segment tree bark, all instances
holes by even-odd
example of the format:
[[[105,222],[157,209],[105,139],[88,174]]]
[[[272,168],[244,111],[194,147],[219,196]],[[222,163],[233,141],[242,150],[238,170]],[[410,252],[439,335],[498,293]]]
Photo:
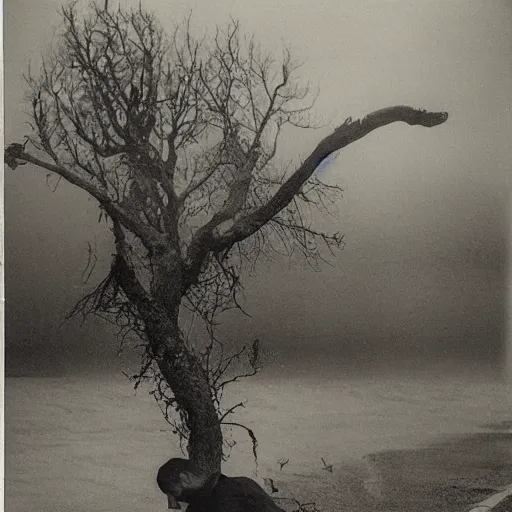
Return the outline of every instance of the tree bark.
[[[122,235],[117,231],[118,255],[115,262],[115,272],[119,284],[128,298],[137,308],[144,323],[150,349],[166,382],[172,391],[179,410],[185,412],[186,424],[189,431],[189,438],[187,447],[189,458],[202,467],[213,472],[221,470],[223,440],[220,420],[213,402],[207,375],[200,362],[191,349],[187,347],[181,335],[178,323],[179,302],[181,298],[180,289],[180,280],[181,272],[174,268],[176,253],[160,254],[157,259],[160,265],[154,265],[155,295],[162,295],[159,300],[148,295],[140,284],[134,272],[122,255]],[[164,271],[165,261],[173,266]],[[164,293],[164,283],[168,291]]]
[[[185,412],[185,422],[189,432],[189,436],[187,449],[189,458],[202,467],[213,472],[221,470],[223,440],[220,420],[213,402],[207,376],[200,362],[191,349],[187,347],[179,332],[177,315],[173,318],[163,318],[160,306],[156,306],[145,321],[146,331],[151,348],[163,377],[171,389],[177,404],[177,410]]]
[[[179,407],[186,412],[186,421],[189,432],[189,438],[187,448],[189,459],[211,472],[221,471],[223,440],[220,421],[213,403],[207,378],[197,358],[186,347],[176,350],[166,350],[158,364],[163,376],[171,388]]]

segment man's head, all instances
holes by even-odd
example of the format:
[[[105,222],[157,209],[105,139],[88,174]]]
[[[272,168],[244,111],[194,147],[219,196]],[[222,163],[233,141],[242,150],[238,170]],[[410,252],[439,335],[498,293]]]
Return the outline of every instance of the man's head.
[[[168,508],[173,509],[180,509],[178,501],[188,502],[192,496],[203,488],[209,479],[210,474],[194,463],[186,459],[178,458],[173,458],[160,467],[157,477],[157,483],[161,491],[167,495],[168,499]]]

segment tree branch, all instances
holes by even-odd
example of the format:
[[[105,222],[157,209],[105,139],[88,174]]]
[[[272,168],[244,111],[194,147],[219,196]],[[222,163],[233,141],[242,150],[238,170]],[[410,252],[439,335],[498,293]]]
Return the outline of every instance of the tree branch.
[[[121,226],[119,222],[115,220],[113,222],[113,230],[115,239],[115,243],[117,251],[113,265],[114,274],[120,287],[131,302],[138,308],[140,313],[143,318],[147,318],[151,311],[151,300],[147,293],[137,278],[133,269],[129,264],[124,234]]]
[[[19,144],[12,144],[5,150],[6,160],[7,164],[12,158],[19,164],[20,160],[55,173],[67,180],[70,183],[84,190],[98,200],[101,206],[111,217],[111,218],[120,222],[143,242],[146,247],[153,247],[162,237],[160,233],[149,225],[141,222],[130,214],[118,204],[112,201],[104,187],[100,184],[94,183],[93,179],[88,179],[62,166],[56,165],[42,160],[24,151],[19,151]]]
[[[352,122],[350,117],[330,135],[323,139],[290,178],[281,186],[273,197],[264,205],[253,212],[237,220],[233,225],[224,235],[217,237],[211,237],[210,250],[219,252],[250,236],[258,230],[289,204],[304,184],[311,176],[322,161],[331,154],[362,138],[374,130],[394,122],[404,122],[410,125],[418,125],[426,127],[433,127],[444,123],[448,118],[448,113],[444,112],[433,113],[405,106],[395,106],[376,111],[359,120]]]

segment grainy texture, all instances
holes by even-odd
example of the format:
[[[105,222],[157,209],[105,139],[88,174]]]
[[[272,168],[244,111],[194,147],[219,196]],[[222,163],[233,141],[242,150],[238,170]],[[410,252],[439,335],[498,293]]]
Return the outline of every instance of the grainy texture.
[[[497,506],[492,509],[492,512],[511,512],[512,510],[512,496],[508,496],[508,497],[501,501]]]

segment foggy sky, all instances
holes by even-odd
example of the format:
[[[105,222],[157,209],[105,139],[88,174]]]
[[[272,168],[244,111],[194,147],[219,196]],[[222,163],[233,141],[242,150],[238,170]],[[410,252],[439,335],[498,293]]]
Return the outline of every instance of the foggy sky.
[[[241,20],[242,31],[253,32],[267,48],[278,48],[283,42],[291,46],[294,56],[305,63],[300,74],[321,90],[315,110],[331,127],[305,132],[283,142],[282,153],[286,158],[306,156],[319,140],[348,116],[355,118],[387,106],[403,104],[451,114],[447,123],[433,129],[396,124],[380,129],[343,150],[322,174],[327,181],[341,184],[346,191],[339,205],[339,221],[325,221],[326,227],[346,234],[347,246],[336,259],[336,266],[317,274],[303,266],[289,268],[286,261],[261,270],[247,282],[247,307],[253,318],[234,318],[228,327],[233,338],[259,336],[287,372],[298,366],[313,370],[329,363],[333,371],[384,363],[391,368],[397,360],[410,367],[429,367],[449,360],[498,362],[504,321],[506,203],[509,191],[512,84],[512,4],[507,1],[386,1],[292,0],[273,2],[143,0],[143,7],[155,10],[162,24],[180,19],[192,9],[196,26],[202,30],[227,21],[229,14]],[[101,279],[110,262],[110,235],[98,221],[98,206],[81,191],[62,182],[54,193],[55,177],[47,185],[45,172],[28,165],[5,172],[6,258],[6,340],[8,373],[77,371],[115,365],[116,343],[105,325],[91,320],[80,328],[75,321],[61,326],[64,313],[93,283],[84,286],[81,275],[87,261],[88,243],[97,248],[99,259],[94,279]],[[34,72],[41,51],[51,43],[53,31],[60,21],[56,13],[61,2],[50,0],[5,0],[5,119],[6,143],[20,140],[26,131],[21,77],[30,61]]]

